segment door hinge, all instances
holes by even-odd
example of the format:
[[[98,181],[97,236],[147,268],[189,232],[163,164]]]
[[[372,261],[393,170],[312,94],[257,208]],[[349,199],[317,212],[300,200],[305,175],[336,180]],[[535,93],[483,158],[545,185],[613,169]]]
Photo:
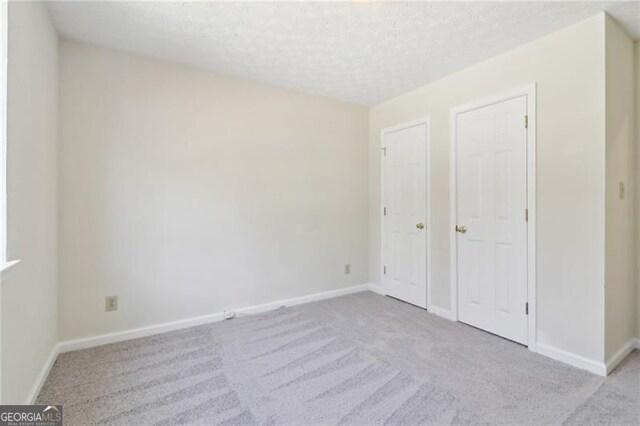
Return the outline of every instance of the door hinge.
[[[525,221],[528,222],[529,215],[528,213],[528,209],[525,209]]]
[[[387,154],[386,147],[382,147],[381,149],[383,152],[383,156],[386,157],[386,152]]]
[[[525,305],[525,314],[528,315],[529,311],[528,306],[528,302],[526,302]]]
[[[387,210],[385,206],[383,209],[383,215],[386,216],[387,212]]]
[[[383,274],[386,275],[386,266],[384,266],[383,269]]]
[[[528,115],[525,115],[524,118],[524,124],[525,126],[523,127],[528,128]]]

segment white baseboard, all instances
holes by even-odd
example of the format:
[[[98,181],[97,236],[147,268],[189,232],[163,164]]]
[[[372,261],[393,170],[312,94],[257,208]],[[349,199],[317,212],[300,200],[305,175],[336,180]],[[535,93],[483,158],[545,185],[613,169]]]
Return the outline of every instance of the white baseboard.
[[[452,321],[456,321],[452,313],[449,309],[445,309],[434,305],[428,305],[427,307],[427,311],[434,314],[438,316]]]
[[[612,356],[607,360],[606,365],[606,375],[610,374],[634,349],[639,348],[640,343],[640,339],[634,339],[636,338],[630,340],[624,345]]]
[[[46,380],[57,357],[59,353],[59,344],[56,343],[52,349],[35,382],[24,403],[26,405],[30,405],[34,404],[39,394],[42,387]]]
[[[63,341],[59,343],[59,352],[62,353],[94,347],[153,335],[220,321],[224,320],[223,313],[215,313],[213,314],[201,316],[170,322],[153,325],[110,333],[84,338]]]
[[[427,305],[427,312],[429,312],[446,319],[456,321],[452,314],[450,310],[438,307],[434,305]],[[375,293],[385,296],[386,294],[381,286],[376,284],[369,283],[368,286],[369,290]]]
[[[260,305],[236,309],[235,312],[242,314],[256,314],[266,312],[277,309],[283,306],[293,306],[336,297],[347,295],[370,290],[368,284],[361,284],[363,285],[358,285],[309,295],[288,299],[278,301]]]
[[[200,325],[223,321],[224,317],[222,312],[170,322],[110,333],[90,337],[64,341],[60,342],[58,346],[59,353],[89,348],[111,343],[119,342],[187,328]],[[370,290],[368,284],[360,285],[333,290],[264,304],[235,309],[236,314],[257,314],[277,309],[283,306],[292,306],[331,298]]]
[[[607,367],[604,363],[595,361],[582,356],[571,353],[539,342],[537,342],[536,352],[540,354],[573,366],[593,373],[602,376],[607,376]]]
[[[386,295],[383,290],[382,287],[376,284],[369,283],[368,286],[369,290],[373,292],[384,296],[385,295]]]

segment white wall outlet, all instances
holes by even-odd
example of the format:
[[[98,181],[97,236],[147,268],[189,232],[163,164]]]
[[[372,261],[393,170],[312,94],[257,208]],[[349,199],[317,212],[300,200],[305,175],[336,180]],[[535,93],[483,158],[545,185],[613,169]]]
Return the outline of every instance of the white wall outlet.
[[[347,275],[351,273],[351,265],[349,264],[345,264],[344,269],[344,274]]]
[[[235,311],[225,311],[227,310],[223,311],[223,316],[225,320],[229,320],[235,318],[236,315]]]
[[[105,311],[109,312],[110,311],[114,311],[118,310],[118,296],[107,296],[105,299]]]

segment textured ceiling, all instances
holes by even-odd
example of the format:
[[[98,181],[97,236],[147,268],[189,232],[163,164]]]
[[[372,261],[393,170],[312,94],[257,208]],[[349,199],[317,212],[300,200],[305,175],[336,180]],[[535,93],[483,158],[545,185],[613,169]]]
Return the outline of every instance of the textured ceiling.
[[[62,36],[112,48],[147,55],[300,91],[364,105],[372,105],[394,97],[451,73],[594,15],[604,10],[624,26],[632,37],[640,39],[640,2],[624,2],[394,3],[359,2],[332,3],[110,2],[53,2],[48,4],[55,25]]]

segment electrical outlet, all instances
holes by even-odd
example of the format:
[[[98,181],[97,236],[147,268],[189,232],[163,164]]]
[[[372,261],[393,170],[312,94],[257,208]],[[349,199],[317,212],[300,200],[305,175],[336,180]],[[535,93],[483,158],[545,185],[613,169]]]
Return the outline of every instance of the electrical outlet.
[[[118,310],[118,296],[107,296],[105,299],[105,311],[114,311]]]
[[[619,185],[619,198],[620,200],[624,200],[625,198],[625,190],[626,192],[625,184],[624,182],[620,182]]]
[[[229,320],[235,318],[236,314],[235,311],[225,311],[227,310],[223,311],[223,315],[225,320]]]
[[[345,264],[344,270],[344,274],[347,275],[351,273],[351,265],[349,264]]]

